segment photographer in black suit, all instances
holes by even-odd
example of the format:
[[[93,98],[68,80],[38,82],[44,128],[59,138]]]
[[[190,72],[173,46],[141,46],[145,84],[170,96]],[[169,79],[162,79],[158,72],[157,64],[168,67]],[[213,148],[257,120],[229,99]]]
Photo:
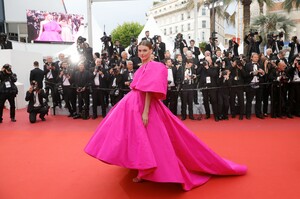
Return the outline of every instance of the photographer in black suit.
[[[264,83],[264,78],[265,72],[263,68],[263,66],[259,65],[258,60],[259,62],[259,56],[257,53],[253,53],[251,57],[251,61],[246,64],[245,67],[245,83],[250,85],[245,88],[246,92],[246,119],[251,119],[251,114],[252,102],[255,96],[256,101],[255,108],[255,113],[257,118],[264,119],[264,117],[262,114],[262,102],[263,88],[261,85],[257,85],[260,83]]]
[[[125,69],[123,75],[122,73],[123,79],[123,89],[126,91],[123,91],[125,96],[130,90],[130,85],[133,80],[135,71],[133,68],[133,62],[129,60],[126,65],[127,65],[127,68]]]
[[[184,55],[183,49],[184,47],[188,47],[186,40],[183,39],[183,35],[180,33],[179,32],[176,36],[174,44],[174,50],[175,54],[179,54],[180,53],[182,55]]]
[[[260,47],[259,47],[262,42],[262,38],[259,34],[258,32],[251,32],[244,38],[244,42],[248,45],[247,57],[250,58],[253,52],[254,53],[260,54]]]
[[[48,106],[46,103],[46,95],[43,89],[41,89],[38,87],[38,83],[35,81],[31,81],[31,85],[29,89],[26,93],[25,101],[29,101],[27,111],[29,114],[29,119],[30,123],[35,123],[37,114],[39,114],[40,119],[43,121],[45,121],[45,115],[48,114],[49,107]]]
[[[12,72],[11,65],[7,64],[5,64],[2,68],[0,72],[0,122],[1,124],[3,120],[2,115],[3,117],[3,110],[5,101],[8,100],[10,105],[10,117],[12,122],[16,122],[15,115],[15,98],[18,92],[18,90],[15,84],[15,83],[17,80],[17,75]]]
[[[121,44],[119,40],[116,40],[115,43],[115,45],[113,49],[114,53],[118,54],[119,57],[121,57],[121,54],[125,49]]]
[[[156,59],[156,60],[160,62],[164,60],[165,58],[164,54],[166,50],[166,46],[164,42],[162,42],[161,36],[157,35],[153,37],[154,44],[154,48],[153,51],[155,55]]]
[[[76,112],[76,94],[75,89],[71,86],[73,83],[74,79],[74,75],[75,71],[74,71],[69,67],[69,63],[66,61],[62,61],[61,66],[61,70],[58,79],[59,84],[63,85],[62,86],[63,94],[63,98],[65,102],[65,104],[68,109],[70,114],[69,113],[68,117],[73,117]]]
[[[89,107],[90,97],[89,99],[90,89],[89,91],[91,80],[91,76],[90,72],[85,69],[84,63],[79,63],[78,67],[79,67],[78,71],[75,73],[74,84],[75,88],[76,86],[76,91],[78,99],[78,107],[79,113],[74,116],[73,118],[76,119],[80,118],[85,119],[89,119]]]
[[[289,64],[293,64],[293,62],[295,58],[300,52],[300,44],[298,39],[297,36],[293,36],[291,42],[289,43],[289,47],[291,48],[288,59],[289,63]]]
[[[39,68],[39,62],[36,61],[32,64],[34,65],[34,69],[30,71],[30,82],[34,81],[33,80],[37,82],[38,83],[38,87],[42,89],[43,87],[44,71]]]
[[[147,29],[147,31],[145,31],[145,37],[142,38],[142,41],[145,40],[149,41],[153,46],[154,43],[152,38],[150,38],[150,33]]]
[[[195,46],[195,40],[190,40],[190,47],[189,45],[188,50],[190,50],[193,54],[196,59],[199,60],[199,58],[200,52],[199,47]]]
[[[186,114],[187,108],[188,105],[189,118],[192,120],[194,120],[193,112],[193,108],[194,92],[192,89],[194,89],[194,84],[197,77],[196,75],[196,71],[193,66],[193,60],[189,59],[188,59],[185,64],[185,67],[184,67],[181,79],[183,80],[182,84],[181,99],[182,99],[181,112],[182,118],[180,119],[185,120],[187,117],[187,112]]]
[[[108,87],[108,74],[104,67],[102,65],[102,60],[99,58],[95,60],[95,67],[91,69],[92,73],[92,102],[93,114],[92,119],[96,119],[98,116],[97,112],[97,108],[100,104],[102,111],[102,113],[103,119],[106,115],[106,111],[107,105],[105,101],[105,99],[106,91],[102,89],[107,89]]]

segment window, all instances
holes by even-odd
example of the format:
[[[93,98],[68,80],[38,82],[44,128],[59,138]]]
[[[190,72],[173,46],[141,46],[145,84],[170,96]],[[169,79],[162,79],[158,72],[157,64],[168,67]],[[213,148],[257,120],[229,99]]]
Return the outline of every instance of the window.
[[[178,26],[175,26],[175,33],[178,33]]]
[[[187,13],[187,18],[190,19],[191,17],[190,12]]]
[[[205,41],[205,32],[202,32],[202,41]]]
[[[184,20],[184,14],[181,14],[181,20]]]
[[[202,20],[202,28],[206,28],[206,20]]]
[[[172,27],[170,27],[169,30],[170,34],[174,34],[172,32]]]
[[[167,34],[167,30],[165,28],[164,30],[164,35],[166,35]]]
[[[181,31],[184,32],[184,25],[181,25]]]
[[[206,14],[206,9],[204,8],[202,8],[202,16],[205,16]]]
[[[187,27],[188,31],[191,29],[190,23],[188,23],[188,29]]]

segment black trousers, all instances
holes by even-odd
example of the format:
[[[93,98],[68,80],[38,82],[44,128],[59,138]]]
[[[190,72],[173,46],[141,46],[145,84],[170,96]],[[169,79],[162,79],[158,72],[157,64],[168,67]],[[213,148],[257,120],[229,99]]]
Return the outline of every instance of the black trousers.
[[[254,88],[250,86],[246,87],[246,116],[250,116],[251,114],[252,102],[255,96],[256,101],[255,106],[255,113],[257,116],[262,114],[262,101],[263,89],[262,87]]]
[[[203,99],[203,103],[207,117],[208,116],[210,115],[210,109],[209,102],[211,103],[214,116],[216,117],[220,116],[218,114],[218,107],[217,102],[218,104],[217,97],[217,90],[215,89],[210,89],[206,90],[202,90]]]
[[[300,82],[293,82],[290,84],[290,88],[288,97],[288,101],[290,101],[291,105],[291,110],[293,110],[292,113],[298,116],[300,116]]]
[[[76,113],[76,93],[75,89],[74,89],[69,86],[63,86],[63,97],[70,114],[72,114]]]
[[[10,118],[15,118],[15,96],[17,95],[13,94],[5,93],[1,93],[0,96],[0,119],[2,122],[3,118],[3,114],[4,104],[7,99],[10,105]]]
[[[187,105],[188,107],[189,116],[192,117],[193,115],[193,107],[194,95],[194,91],[192,90],[184,90],[187,89],[192,89],[195,87],[191,84],[189,85],[187,84],[182,86],[181,97],[181,113],[182,117],[186,117],[187,115]]]
[[[48,112],[48,107],[44,106],[40,106],[42,107],[34,107],[29,114],[29,119],[30,123],[35,123],[36,121],[36,117],[38,113],[40,118],[44,118],[44,117]]]
[[[282,116],[287,114],[290,113],[289,110],[287,95],[287,85],[283,85],[275,84],[273,86],[273,108],[272,117]]]
[[[219,116],[221,116],[228,117],[229,103],[229,96],[230,98],[229,92],[225,92],[220,90],[218,92],[218,110]]]
[[[83,110],[84,110],[86,115],[89,115],[89,106],[90,102],[89,93],[86,89],[85,91],[79,92],[77,92],[78,102],[79,115],[80,113],[81,115]]]
[[[105,93],[104,93],[105,91],[99,89],[99,87],[94,87],[92,93],[92,100],[93,116],[97,116],[97,106],[101,106],[102,112],[102,116],[104,117],[106,116],[106,112],[107,104],[105,102]]]
[[[163,102],[170,110],[174,115],[177,115],[177,111],[178,99],[178,93],[175,86],[173,87],[171,87],[167,92],[166,98]]]
[[[49,101],[48,96],[49,96],[49,92],[51,91],[51,95],[54,107],[55,106],[59,104],[61,104],[61,100],[60,95],[57,88],[56,83],[54,80],[46,80],[50,83],[46,83],[45,86],[46,96],[47,102]]]
[[[271,89],[272,91],[271,85],[264,85],[263,88],[263,113],[266,114],[269,112],[268,110],[269,100],[269,96],[271,99]]]
[[[230,90],[230,105],[231,115],[236,115],[238,112],[241,115],[245,114],[244,113],[244,92],[243,87],[232,87]],[[238,100],[238,106],[237,106],[236,105],[236,96]],[[237,111],[237,107],[240,109],[238,110]]]

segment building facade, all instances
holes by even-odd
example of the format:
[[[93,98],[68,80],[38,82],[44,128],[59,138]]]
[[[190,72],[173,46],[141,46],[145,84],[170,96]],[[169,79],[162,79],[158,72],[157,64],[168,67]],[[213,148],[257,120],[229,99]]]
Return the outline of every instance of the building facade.
[[[195,24],[195,19],[194,10],[187,7],[188,3],[186,0],[166,0],[168,1],[163,1],[156,4],[150,9],[148,14],[152,14],[157,23],[164,35],[170,37],[173,41],[178,33],[182,33],[184,38],[188,42],[192,39],[197,40],[200,42],[208,42],[211,35],[210,32],[210,10],[205,8],[204,6],[201,6],[198,11],[198,34],[197,38],[194,38]],[[215,31],[218,33],[217,35],[219,43],[224,44],[224,20],[216,15]]]

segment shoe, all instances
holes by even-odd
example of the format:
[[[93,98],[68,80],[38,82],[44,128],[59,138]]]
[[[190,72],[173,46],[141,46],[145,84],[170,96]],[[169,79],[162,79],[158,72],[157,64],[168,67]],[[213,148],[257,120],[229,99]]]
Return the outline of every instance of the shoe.
[[[243,120],[243,115],[240,115],[239,118],[239,120]]]
[[[210,115],[206,115],[205,119],[209,119],[210,117]]]
[[[228,116],[224,116],[223,119],[225,120],[229,120]]]
[[[250,120],[251,118],[251,116],[250,115],[246,115],[246,119]]]
[[[73,116],[73,119],[77,119],[81,118],[81,116],[77,114]]]
[[[265,119],[263,115],[256,115],[257,118],[261,119]]]
[[[45,121],[47,120],[43,117],[41,117],[39,118],[43,121]]]
[[[219,118],[217,117],[215,117],[215,121],[218,122],[219,120]]]
[[[268,114],[266,113],[263,114],[264,117],[268,117]]]
[[[15,118],[11,118],[11,122],[16,122],[16,119]]]
[[[73,117],[74,115],[75,114],[71,113],[67,116],[69,117]]]
[[[294,117],[290,114],[287,114],[287,117],[291,119]]]
[[[183,121],[186,120],[186,116],[182,116],[181,120]]]
[[[189,119],[194,120],[196,119],[192,116],[189,116]]]
[[[93,115],[92,118],[93,120],[99,117],[97,115]]]
[[[236,115],[234,114],[230,117],[235,118],[236,118]]]
[[[0,122],[1,123],[4,121],[1,119]]]

